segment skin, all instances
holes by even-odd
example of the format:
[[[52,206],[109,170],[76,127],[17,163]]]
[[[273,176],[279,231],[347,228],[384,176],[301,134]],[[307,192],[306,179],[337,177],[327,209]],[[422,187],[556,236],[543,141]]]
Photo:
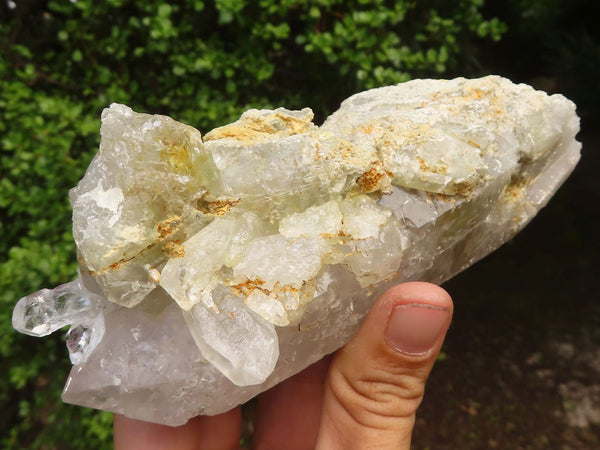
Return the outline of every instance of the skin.
[[[325,358],[259,396],[253,447],[258,450],[283,449],[409,449],[416,411],[422,400],[426,381],[441,347],[452,317],[453,307],[451,298],[442,288],[428,283],[412,282],[395,286],[386,292],[373,306],[355,337],[333,355]],[[117,415],[114,420],[115,449],[172,449],[238,449],[241,432],[241,409],[237,407],[226,413],[215,416],[198,416],[179,428],[147,423]]]

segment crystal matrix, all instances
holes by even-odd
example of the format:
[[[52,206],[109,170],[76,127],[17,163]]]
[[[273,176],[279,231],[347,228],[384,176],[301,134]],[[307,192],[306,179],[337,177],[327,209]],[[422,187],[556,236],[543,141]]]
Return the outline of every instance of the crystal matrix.
[[[320,128],[313,125],[311,110],[248,110],[238,121],[201,136],[198,131],[166,117],[134,113],[129,107],[114,104],[102,113],[101,146],[85,176],[71,192],[74,232],[79,254],[80,278],[52,290],[43,290],[21,299],[12,316],[17,330],[40,337],[71,323],[67,344],[74,365],[62,397],[68,402],[117,412],[145,420],[177,426],[197,414],[218,414],[253,397],[346,343],[375,299],[392,283],[418,279],[441,283],[498,247],[522,228],[549,199],[578,162],[580,145],[574,140],[579,124],[573,104],[559,94],[551,96],[494,76],[475,80],[418,80],[352,95]]]

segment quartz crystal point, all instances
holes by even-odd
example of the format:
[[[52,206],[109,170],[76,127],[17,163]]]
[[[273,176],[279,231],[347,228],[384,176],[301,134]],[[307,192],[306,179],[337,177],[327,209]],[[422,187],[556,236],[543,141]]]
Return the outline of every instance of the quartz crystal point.
[[[353,95],[320,128],[313,125],[311,110],[248,110],[238,121],[207,133],[203,140],[198,131],[164,116],[140,114],[116,103],[102,113],[101,147],[81,182],[69,193],[73,208],[73,232],[78,250],[80,278],[50,291],[46,289],[21,299],[12,314],[15,329],[40,337],[69,324],[68,345],[74,365],[62,396],[68,402],[121,413],[131,417],[171,425],[181,425],[196,414],[219,414],[278,383],[348,342],[376,297],[395,282],[425,279],[439,284],[483,257],[511,238],[542,208],[578,162],[580,145],[574,138],[580,126],[573,103],[559,95],[549,95],[495,76],[472,80],[418,80]]]

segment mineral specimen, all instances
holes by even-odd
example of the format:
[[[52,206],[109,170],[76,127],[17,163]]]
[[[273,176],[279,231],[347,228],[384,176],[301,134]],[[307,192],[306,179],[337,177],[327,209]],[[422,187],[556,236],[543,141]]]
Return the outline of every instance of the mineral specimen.
[[[249,110],[236,122],[207,133],[203,140],[198,131],[164,116],[139,114],[118,103],[103,111],[100,148],[83,179],[69,194],[73,207],[73,232],[78,250],[80,278],[52,290],[43,290],[21,299],[12,314],[15,329],[40,337],[70,324],[66,342],[74,365],[63,393],[64,401],[126,414],[131,417],[171,425],[183,424],[194,415],[221,413],[276,384],[347,342],[376,297],[394,282],[420,279],[441,283],[507,241],[533,217],[570,173],[579,158],[580,144],[574,139],[579,127],[574,105],[562,96],[545,94],[496,76],[473,80],[418,80],[352,95],[320,128],[313,125],[311,110]]]

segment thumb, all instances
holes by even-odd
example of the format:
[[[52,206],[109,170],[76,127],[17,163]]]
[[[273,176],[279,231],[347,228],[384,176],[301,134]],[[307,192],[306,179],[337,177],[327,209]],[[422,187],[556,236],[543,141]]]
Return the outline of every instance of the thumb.
[[[409,449],[415,418],[415,413],[423,397],[425,383],[441,347],[452,316],[453,306],[451,298],[442,288],[429,283],[413,282],[399,285],[389,290],[375,303],[353,340],[338,351],[330,367],[326,383],[320,428],[316,449],[349,449],[354,448]]]

